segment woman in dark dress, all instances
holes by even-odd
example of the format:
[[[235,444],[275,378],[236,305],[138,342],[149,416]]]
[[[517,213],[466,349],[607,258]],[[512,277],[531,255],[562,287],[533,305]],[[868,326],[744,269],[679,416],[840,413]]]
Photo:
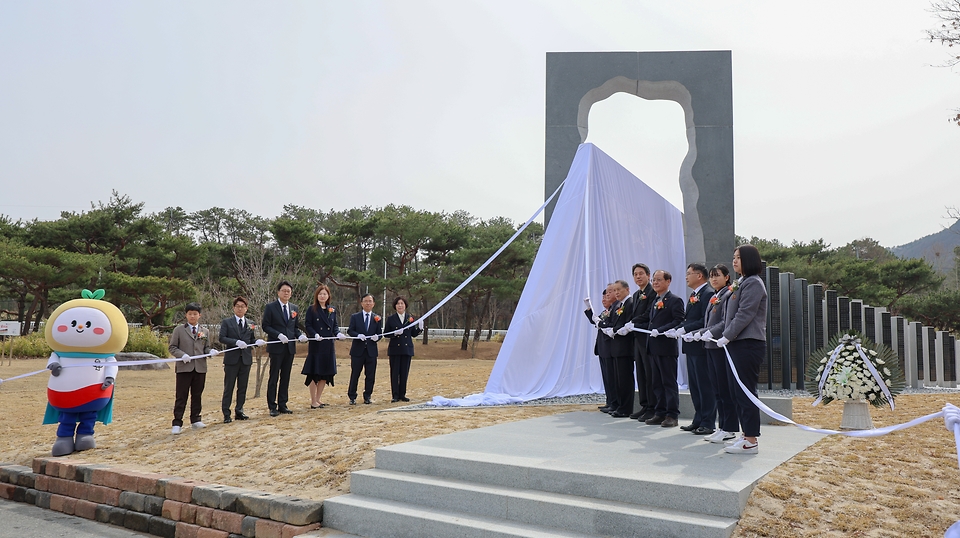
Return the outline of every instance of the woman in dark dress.
[[[315,409],[325,407],[321,400],[322,393],[326,385],[334,386],[334,377],[337,372],[335,350],[333,337],[341,339],[346,338],[339,330],[338,318],[336,309],[329,305],[330,289],[322,283],[315,292],[313,305],[307,310],[305,321],[305,331],[310,340],[308,347],[308,353],[301,373],[306,376],[305,385],[309,387],[311,399],[311,408]]]
[[[389,358],[392,396],[392,402],[409,401],[406,395],[406,387],[412,356],[414,355],[413,338],[419,335],[422,331],[422,321],[405,329],[400,333],[395,334],[391,333],[414,323],[414,317],[406,312],[407,301],[399,295],[395,300],[393,305],[397,313],[387,317],[385,329],[385,334],[390,340],[387,353]]]

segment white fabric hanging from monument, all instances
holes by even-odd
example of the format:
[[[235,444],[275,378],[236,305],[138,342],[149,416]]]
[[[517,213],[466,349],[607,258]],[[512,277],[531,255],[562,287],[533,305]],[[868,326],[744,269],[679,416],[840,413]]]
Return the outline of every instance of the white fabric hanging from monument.
[[[644,262],[653,270],[666,269],[674,275],[671,291],[683,297],[686,289],[683,276],[685,269],[682,216],[679,210],[592,144],[581,144],[574,159],[484,393],[457,400],[435,397],[434,405],[488,405],[547,397],[603,392],[598,360],[593,353],[596,331],[583,314],[585,297],[590,297],[598,314],[601,310],[601,293],[607,283],[620,279],[627,280],[635,291],[631,270],[633,263]]]

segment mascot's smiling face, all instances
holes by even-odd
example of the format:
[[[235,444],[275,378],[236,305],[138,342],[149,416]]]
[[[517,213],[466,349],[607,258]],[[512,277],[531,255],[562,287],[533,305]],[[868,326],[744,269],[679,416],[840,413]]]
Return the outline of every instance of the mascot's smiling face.
[[[53,329],[51,336],[54,341],[64,346],[88,348],[99,346],[109,341],[112,332],[110,322],[105,313],[100,310],[89,307],[72,307],[59,314],[53,322]]]

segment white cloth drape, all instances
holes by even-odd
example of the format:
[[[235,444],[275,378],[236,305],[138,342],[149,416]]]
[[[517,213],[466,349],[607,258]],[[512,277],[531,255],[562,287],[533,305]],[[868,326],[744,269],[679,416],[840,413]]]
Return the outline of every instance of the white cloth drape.
[[[572,164],[484,393],[457,400],[435,397],[434,405],[492,405],[508,397],[530,400],[537,398],[595,393],[603,391],[598,361],[593,353],[596,331],[583,314],[585,297],[590,297],[598,314],[601,310],[601,293],[607,283],[620,279],[627,280],[635,291],[631,275],[632,264],[644,262],[653,270],[666,269],[674,275],[671,291],[685,298],[684,272],[685,268],[682,216],[680,211],[592,144],[581,144]]]

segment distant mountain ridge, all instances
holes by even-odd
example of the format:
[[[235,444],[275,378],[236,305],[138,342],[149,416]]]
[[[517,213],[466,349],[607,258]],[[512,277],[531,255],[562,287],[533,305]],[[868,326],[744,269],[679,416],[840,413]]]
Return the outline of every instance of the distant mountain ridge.
[[[960,245],[960,219],[951,226],[936,233],[928,235],[909,243],[889,249],[896,255],[905,258],[922,258],[931,263],[936,270],[940,271],[949,270],[953,265],[954,256],[953,252],[955,247]]]

